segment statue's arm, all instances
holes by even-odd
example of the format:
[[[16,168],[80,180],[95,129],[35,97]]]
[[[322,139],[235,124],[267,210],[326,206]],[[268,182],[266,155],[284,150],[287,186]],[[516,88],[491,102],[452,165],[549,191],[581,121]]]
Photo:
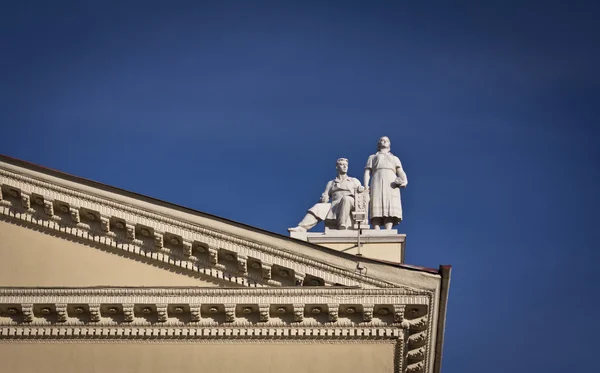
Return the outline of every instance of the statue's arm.
[[[371,170],[370,168],[366,168],[364,174],[364,179],[363,177],[364,183],[364,187],[367,188],[369,187],[369,185],[371,174]]]
[[[396,184],[397,182],[398,186],[402,188],[407,186],[408,182],[406,173],[405,173],[399,160],[398,161],[398,165],[396,168],[397,179]]]
[[[365,182],[363,183],[365,188],[368,188],[372,171],[373,159],[373,155],[370,155],[368,159],[365,168],[363,180]]]
[[[364,191],[365,189],[362,185],[359,179],[355,178],[352,178],[355,190],[360,193]]]
[[[333,181],[329,181],[327,184],[325,189],[321,196],[321,203],[325,203],[329,201],[331,192],[332,184],[333,186]]]

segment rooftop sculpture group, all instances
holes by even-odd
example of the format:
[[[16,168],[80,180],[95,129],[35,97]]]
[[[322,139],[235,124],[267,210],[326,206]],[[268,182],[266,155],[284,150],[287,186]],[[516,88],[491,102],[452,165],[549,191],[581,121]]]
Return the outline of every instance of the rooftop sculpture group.
[[[364,187],[358,179],[347,176],[348,166],[348,160],[344,158],[338,159],[336,165],[338,175],[335,179],[328,182],[319,202],[309,209],[306,215],[296,227],[289,228],[289,232],[304,232],[311,229],[321,221],[324,221],[327,229],[342,230],[368,228],[368,216],[370,216],[370,222],[376,230],[384,229],[389,230],[402,221],[402,210],[400,194],[400,189],[406,187],[408,181],[399,159],[390,152],[391,141],[385,136],[379,139],[377,153],[369,156],[364,173]]]

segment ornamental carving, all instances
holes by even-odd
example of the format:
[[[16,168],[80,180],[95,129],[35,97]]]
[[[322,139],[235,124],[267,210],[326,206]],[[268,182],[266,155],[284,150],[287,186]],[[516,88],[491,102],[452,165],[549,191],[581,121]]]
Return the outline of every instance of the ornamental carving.
[[[70,215],[73,222],[77,224],[82,222],[81,221],[80,214],[78,209],[74,207],[70,207],[69,210]]]
[[[133,322],[134,318],[134,305],[132,304],[123,304],[122,309],[123,309],[123,313],[124,321],[127,322]]]
[[[156,248],[160,248],[159,249],[164,247],[164,239],[163,234],[159,232],[155,232],[154,235],[154,244]]]
[[[421,330],[427,327],[428,323],[428,318],[427,316],[423,316],[419,318],[418,318],[408,321],[410,329],[413,330]]]
[[[200,305],[196,304],[191,304],[190,307],[190,319],[193,323],[194,322],[200,321],[201,315],[201,310]]]
[[[265,279],[271,279],[271,270],[272,270],[271,266],[264,263],[262,265],[262,278]]]
[[[192,242],[185,240],[182,243],[183,248],[183,252],[184,256],[188,257],[192,256]]]
[[[231,322],[235,321],[235,304],[226,304],[225,307],[225,321],[227,322]]]
[[[57,322],[62,323],[67,321],[67,305],[65,304],[56,304],[56,318]]]
[[[218,261],[218,252],[217,250],[213,248],[209,248],[209,261],[211,265],[216,265]]]
[[[22,304],[21,306],[21,310],[23,317],[23,322],[28,323],[32,322],[33,320],[33,304]]]
[[[159,322],[166,322],[167,320],[167,305],[165,304],[158,304],[157,303],[156,308],[158,319]]]
[[[370,304],[371,305],[363,305],[363,321],[367,322],[371,322],[373,318],[373,312],[374,306]]]
[[[96,303],[91,303],[93,304],[89,304],[89,311],[90,321],[93,322],[99,322],[100,320],[100,304]]]
[[[51,217],[54,215],[54,206],[53,201],[45,200],[44,200],[44,210],[45,214]]]
[[[135,226],[131,224],[126,224],[125,228],[126,230],[126,236],[129,240],[133,240],[136,238],[135,231]]]
[[[293,305],[294,321],[297,322],[302,322],[304,317],[304,304],[295,304]]]
[[[30,196],[24,193],[21,193],[21,203],[23,207],[26,211],[29,211],[31,209],[31,205]]]
[[[237,260],[238,268],[239,272],[244,273],[248,272],[247,271],[247,258],[243,256],[238,255]]]
[[[423,362],[419,362],[417,363],[409,364],[406,369],[406,373],[415,373],[424,372],[424,366]]]
[[[260,304],[259,307],[259,317],[261,322],[265,322],[269,321],[269,311],[270,305],[268,304]]]
[[[425,332],[419,332],[409,336],[408,341],[410,345],[421,345],[425,343],[427,339],[427,333]]]
[[[109,218],[105,216],[101,216],[100,218],[100,222],[101,230],[106,233],[108,233],[110,230],[110,220]]]
[[[330,322],[334,322],[338,321],[339,305],[340,304],[329,304],[328,307],[328,318]]]

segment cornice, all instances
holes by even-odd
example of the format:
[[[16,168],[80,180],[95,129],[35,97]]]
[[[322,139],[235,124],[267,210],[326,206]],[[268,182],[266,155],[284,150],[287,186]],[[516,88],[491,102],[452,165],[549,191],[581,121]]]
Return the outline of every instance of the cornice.
[[[432,307],[429,296],[408,294],[402,289],[368,289],[327,287],[299,288],[224,289],[220,288],[0,288],[0,342],[52,342],[59,343],[107,341],[124,342],[213,343],[270,343],[274,342],[295,343],[392,343],[396,346],[394,359],[397,372],[428,372],[428,362],[426,358],[433,348],[432,330],[433,324],[429,315]]]

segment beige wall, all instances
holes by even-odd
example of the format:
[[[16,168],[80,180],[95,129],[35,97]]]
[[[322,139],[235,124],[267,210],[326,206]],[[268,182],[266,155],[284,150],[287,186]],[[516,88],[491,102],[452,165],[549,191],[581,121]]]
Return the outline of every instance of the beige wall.
[[[399,263],[401,262],[401,253],[402,248],[401,243],[366,243],[361,246],[361,253],[364,257]],[[318,243],[319,245],[350,254],[356,255],[359,252],[356,246],[356,242],[351,242],[347,243]]]
[[[254,373],[283,372],[287,373],[342,372],[385,373],[394,371],[394,348],[392,344],[306,344],[302,343],[286,344],[224,344],[192,343],[188,344],[126,343],[105,344],[101,343],[70,343],[64,344],[42,343],[0,343],[0,372],[21,373],[41,372],[48,373],[92,373],[119,372],[162,373],[193,372],[230,373],[235,372]]]
[[[95,248],[56,237],[0,220],[0,286],[99,286],[103,285],[110,286],[216,286],[218,285],[159,268]]]

